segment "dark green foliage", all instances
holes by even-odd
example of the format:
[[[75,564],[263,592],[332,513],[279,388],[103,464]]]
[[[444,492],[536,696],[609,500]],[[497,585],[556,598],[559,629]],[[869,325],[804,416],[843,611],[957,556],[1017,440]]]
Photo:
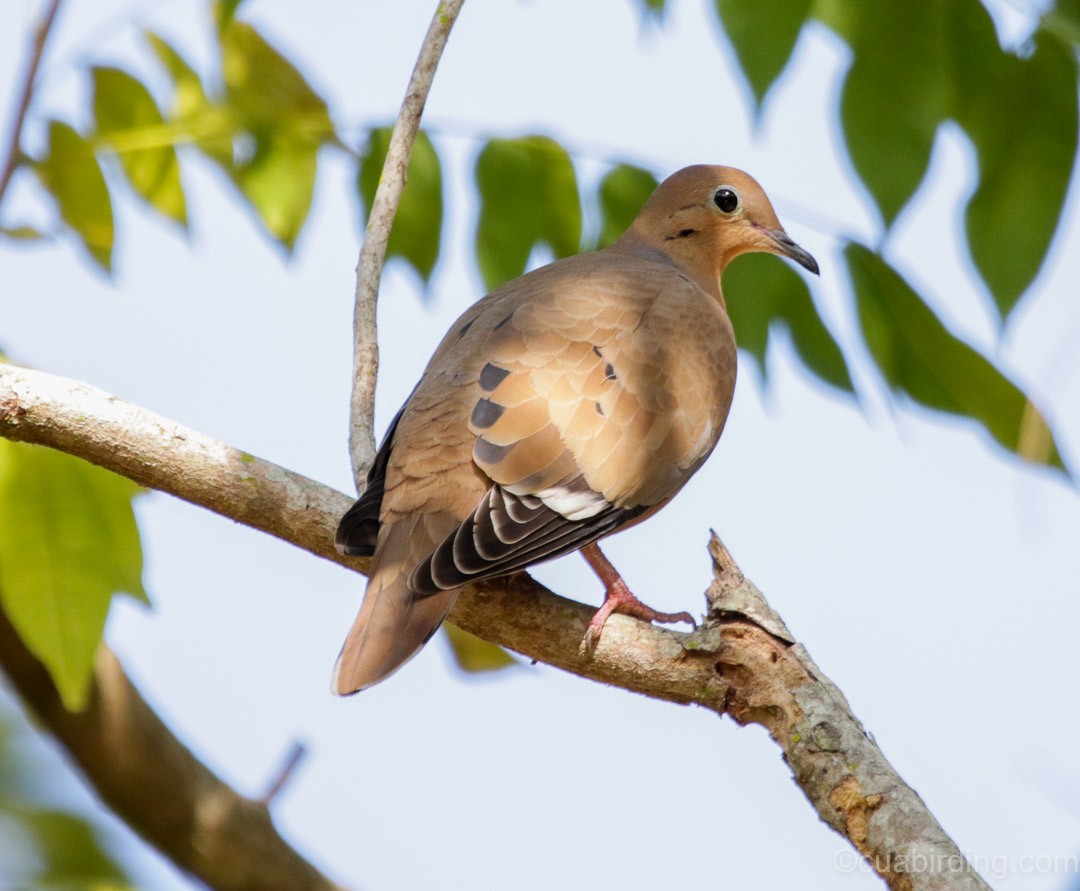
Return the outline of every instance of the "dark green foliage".
[[[1020,389],[980,353],[952,334],[910,285],[878,254],[859,244],[850,243],[844,253],[858,305],[859,317],[869,351],[890,388],[929,408],[969,418],[979,422],[1001,446],[1030,461],[1065,469],[1051,432],[1040,412]]]
[[[571,256],[580,249],[582,222],[576,175],[569,155],[565,149],[547,137],[528,136],[514,139],[493,139],[487,142],[476,161],[476,180],[481,206],[476,238],[477,261],[486,286],[491,289],[523,273],[532,250],[539,244],[547,244],[557,257]]]

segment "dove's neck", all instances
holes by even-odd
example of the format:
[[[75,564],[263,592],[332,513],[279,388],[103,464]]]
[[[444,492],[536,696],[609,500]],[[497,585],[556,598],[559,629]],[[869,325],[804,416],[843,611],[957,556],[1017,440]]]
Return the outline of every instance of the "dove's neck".
[[[720,277],[721,267],[701,242],[706,234],[698,231],[680,232],[661,237],[641,231],[635,224],[608,250],[612,252],[632,255],[671,266],[682,272],[723,306],[724,302],[720,287]]]

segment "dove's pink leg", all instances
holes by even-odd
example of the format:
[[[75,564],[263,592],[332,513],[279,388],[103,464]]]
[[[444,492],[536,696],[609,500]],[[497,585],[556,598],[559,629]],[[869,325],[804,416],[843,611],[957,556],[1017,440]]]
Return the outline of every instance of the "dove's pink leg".
[[[605,586],[606,595],[604,602],[590,622],[583,641],[584,646],[591,650],[596,646],[606,622],[613,612],[623,613],[648,622],[687,622],[696,627],[694,619],[688,612],[672,613],[659,612],[643,603],[635,597],[617,571],[600,550],[596,542],[581,548],[581,553]]]

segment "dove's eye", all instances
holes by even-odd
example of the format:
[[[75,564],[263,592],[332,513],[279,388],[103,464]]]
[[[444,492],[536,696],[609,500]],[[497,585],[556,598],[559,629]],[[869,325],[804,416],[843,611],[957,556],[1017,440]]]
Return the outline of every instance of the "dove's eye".
[[[726,214],[734,213],[739,208],[739,196],[735,191],[727,187],[722,187],[716,191],[714,198],[714,202],[721,211]]]

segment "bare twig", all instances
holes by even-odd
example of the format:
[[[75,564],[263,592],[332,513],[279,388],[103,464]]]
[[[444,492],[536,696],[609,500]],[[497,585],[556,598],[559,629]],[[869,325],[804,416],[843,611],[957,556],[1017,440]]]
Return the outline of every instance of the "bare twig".
[[[22,158],[20,144],[25,121],[33,95],[33,89],[45,46],[62,0],[51,0],[31,37],[30,51],[12,122],[8,146],[0,173],[0,204],[2,204],[12,177]]]
[[[269,807],[273,801],[282,791],[292,778],[301,763],[306,756],[307,750],[304,744],[299,741],[294,741],[275,777],[260,800],[265,806]]]
[[[71,756],[104,801],[140,835],[182,869],[210,887],[224,891],[333,891],[339,887],[323,876],[277,833],[265,804],[242,797],[204,766],[164,725],[133,686],[115,655],[104,644],[97,653],[88,706],[76,714],[65,709],[47,671],[26,648],[4,612],[0,609],[0,664],[22,699]]]
[[[464,588],[450,619],[473,634],[569,672],[661,700],[696,705],[765,727],[781,747],[798,783],[823,820],[849,840],[892,889],[907,891],[980,891],[987,888],[914,791],[907,786],[864,731],[844,699],[742,574],[714,536],[710,545],[716,576],[708,592],[709,620],[689,635],[613,615],[591,657],[581,654],[578,647],[594,609],[555,595],[523,574]],[[339,559],[330,546],[341,507],[350,499],[319,484],[226,447],[87,386],[38,372],[0,365],[0,436],[55,447],[269,532],[323,557],[365,571],[366,561]]]
[[[377,341],[376,310],[377,295],[391,229],[406,182],[410,158],[429,90],[441,55],[464,0],[440,0],[419,53],[392,135],[369,217],[357,269],[354,316],[354,363],[350,431],[350,452],[354,477],[358,489],[362,487],[375,453],[373,421],[375,393],[379,358]]]

